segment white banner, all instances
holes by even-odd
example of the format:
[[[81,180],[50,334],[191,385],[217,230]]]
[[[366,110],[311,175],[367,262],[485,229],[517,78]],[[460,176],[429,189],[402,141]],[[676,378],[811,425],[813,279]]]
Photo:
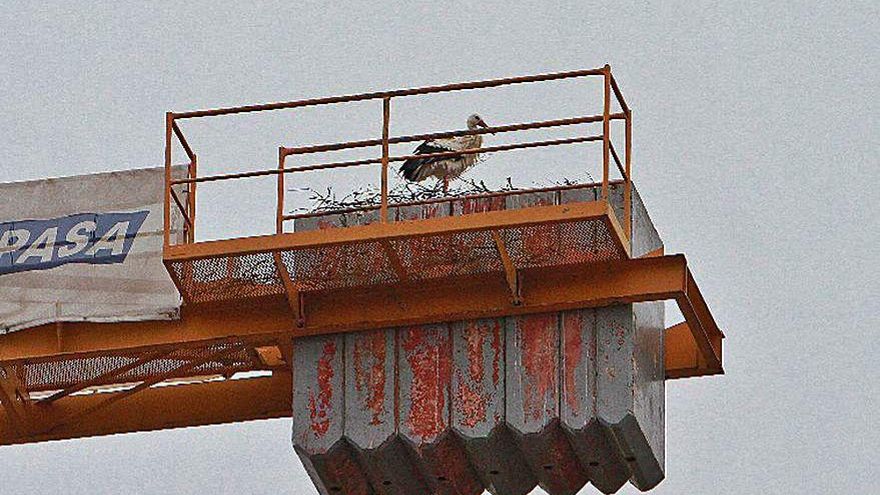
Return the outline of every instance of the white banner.
[[[0,184],[0,334],[60,321],[65,322],[83,321],[104,322],[171,319],[179,315],[180,297],[162,262],[164,168],[151,168],[45,180]],[[175,213],[172,223],[172,239],[181,235],[182,217]],[[183,168],[175,168],[175,175],[183,175]]]

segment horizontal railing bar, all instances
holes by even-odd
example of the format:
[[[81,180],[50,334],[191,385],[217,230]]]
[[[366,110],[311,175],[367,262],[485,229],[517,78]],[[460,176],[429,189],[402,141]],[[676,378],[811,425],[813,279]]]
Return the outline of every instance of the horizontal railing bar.
[[[463,150],[413,155],[407,155],[392,157],[388,160],[395,162],[413,159],[436,158],[445,158],[464,155],[477,154],[540,147],[580,143],[585,142],[600,141],[604,138],[600,135],[592,136],[530,142],[479,148],[471,148]]]
[[[276,169],[270,169],[268,170],[264,170],[227,174],[222,174],[218,175],[194,178],[177,179],[173,180],[171,184],[174,185],[209,182],[224,180],[228,180],[244,178],[250,178],[277,175],[280,172]]]
[[[626,179],[627,175],[624,169],[620,158],[615,149],[612,142],[609,139],[609,146],[611,154],[618,169],[624,179]]]
[[[490,127],[485,128],[412,135],[389,138],[389,144],[395,144],[472,135],[508,132],[574,125],[603,121],[603,115],[593,115],[571,118],[550,120]],[[299,147],[282,147],[282,152],[285,156],[323,152],[382,145],[382,139],[367,140]],[[611,119],[620,120],[626,118],[624,113],[616,113],[611,115]]]
[[[487,88],[507,85],[547,81],[598,75],[604,74],[604,69],[590,69],[582,70],[478,81],[387,91],[317,98],[286,102],[251,105],[174,113],[172,114],[174,119],[183,119],[285,109],[387,98],[455,91]]]
[[[284,170],[284,173],[302,172],[328,169],[352,167],[374,164],[382,164],[382,158],[376,158],[374,159],[369,159],[346,161],[325,163],[323,164],[307,165],[299,167],[292,167]]]
[[[181,145],[192,162],[195,160],[195,154],[186,139],[181,130],[176,122],[172,121],[172,128],[179,141]]]
[[[396,207],[402,207],[424,205],[452,201],[459,201],[488,198],[525,193],[535,193],[570,190],[576,189],[596,187],[601,186],[602,182],[593,182],[582,184],[571,184],[540,188],[517,189],[513,190],[498,191],[459,196],[449,196],[424,200],[395,203],[390,203],[389,206]],[[325,210],[300,214],[289,214],[282,217],[283,220],[294,220],[300,218],[308,218],[330,214],[341,214],[378,209],[379,204],[363,207],[356,207],[341,209]],[[609,181],[609,185],[614,185],[623,184],[625,181],[616,179]]]
[[[612,73],[610,80],[612,89],[624,113],[627,114],[629,113],[629,108],[618,85],[616,80]]]

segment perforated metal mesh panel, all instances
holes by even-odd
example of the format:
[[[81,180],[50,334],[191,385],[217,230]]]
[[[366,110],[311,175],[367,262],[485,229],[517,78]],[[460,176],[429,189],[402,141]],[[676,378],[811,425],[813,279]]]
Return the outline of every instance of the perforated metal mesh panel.
[[[322,248],[313,248],[282,252],[281,257],[292,280],[303,290],[314,290],[349,287],[393,282],[397,280],[393,270],[389,264],[387,254],[379,242],[366,242]]]
[[[515,266],[519,269],[613,260],[624,258],[625,254],[612,237],[612,234],[602,220],[589,220],[502,230],[502,236]]]
[[[399,240],[391,243],[400,258],[408,277],[412,279],[427,279],[503,270],[491,233],[487,231],[475,231],[447,235]]]
[[[180,349],[164,352],[153,350],[138,354],[86,357],[45,362],[14,364],[13,369],[20,378],[24,387],[30,392],[62,389],[86,381],[91,381],[141,361],[136,367],[103,380],[96,381],[93,385],[102,385],[137,382],[156,376],[174,378],[220,374],[230,374],[235,372],[265,368],[251,349],[240,348],[213,358],[215,354],[238,344],[226,343],[219,343],[201,347]],[[205,360],[201,364],[173,373],[191,363]]]
[[[271,253],[252,254],[196,260],[171,264],[170,268],[177,279],[179,288],[187,303],[195,303],[256,298],[284,293],[284,287],[277,269],[275,256]]]

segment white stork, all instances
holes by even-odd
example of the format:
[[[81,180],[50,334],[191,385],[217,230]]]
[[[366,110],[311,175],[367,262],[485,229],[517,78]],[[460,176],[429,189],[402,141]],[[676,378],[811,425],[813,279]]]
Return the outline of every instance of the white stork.
[[[445,193],[448,188],[448,182],[460,176],[468,169],[476,164],[480,155],[476,153],[447,157],[412,158],[404,162],[400,170],[405,179],[414,182],[420,182],[430,177],[434,177],[443,181]],[[414,151],[414,155],[430,154],[481,148],[482,142],[482,135],[476,134],[457,137],[428,140],[419,145]],[[467,128],[472,131],[480,127],[487,128],[488,126],[478,114],[471,114],[467,120]]]

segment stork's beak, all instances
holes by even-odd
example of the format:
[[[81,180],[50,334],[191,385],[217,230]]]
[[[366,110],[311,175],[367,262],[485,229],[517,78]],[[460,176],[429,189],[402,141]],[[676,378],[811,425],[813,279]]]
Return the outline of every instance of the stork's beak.
[[[482,127],[485,128],[489,128],[489,126],[481,119],[480,118],[477,122],[477,125]],[[492,135],[496,134],[493,132],[491,132]]]

